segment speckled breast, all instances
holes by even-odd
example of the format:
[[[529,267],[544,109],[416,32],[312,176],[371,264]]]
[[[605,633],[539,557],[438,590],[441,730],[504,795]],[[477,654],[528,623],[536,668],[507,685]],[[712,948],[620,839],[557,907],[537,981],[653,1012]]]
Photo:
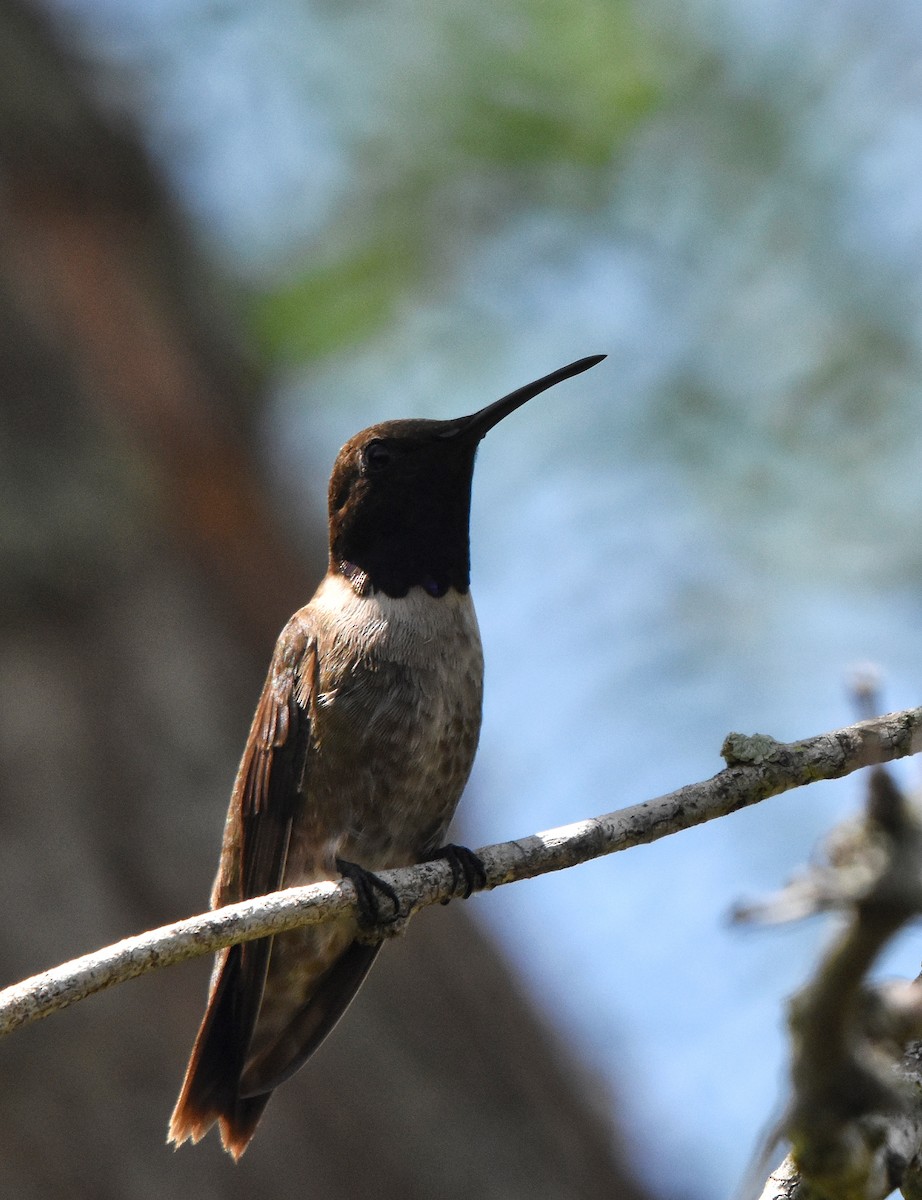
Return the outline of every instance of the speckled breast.
[[[413,862],[444,843],[446,832],[473,764],[481,724],[483,661],[478,627],[470,594],[451,591],[438,599],[415,587],[406,597],[357,596],[342,577],[330,577],[303,613],[318,647],[318,690],[314,698],[311,743],[302,789],[304,809],[293,830],[286,883],[335,872],[334,859],[339,856],[376,870]]]

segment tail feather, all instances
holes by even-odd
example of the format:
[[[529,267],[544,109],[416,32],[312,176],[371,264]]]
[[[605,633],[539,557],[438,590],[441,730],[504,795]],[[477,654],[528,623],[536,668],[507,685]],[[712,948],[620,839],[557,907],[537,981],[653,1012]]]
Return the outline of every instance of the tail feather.
[[[250,1053],[272,938],[230,948],[219,967],[169,1128],[169,1140],[178,1146],[188,1140],[198,1142],[216,1122],[219,1126],[223,1145],[237,1160],[246,1149],[274,1088],[300,1068],[326,1037],[347,1008],[374,961],[381,945],[352,942],[317,980],[300,1008],[293,1010],[276,1036],[251,1058]],[[291,935],[277,935],[276,941]],[[259,1023],[265,1025],[265,1012]]]
[[[240,1099],[238,1091],[254,1017],[241,1002],[246,999],[244,952],[240,945],[227,950],[214,981],[205,1014],[194,1045],[179,1097],[170,1121],[169,1140],[178,1146],[187,1140],[198,1142],[217,1121],[220,1125],[222,1142],[235,1159],[242,1154],[253,1133],[271,1093]],[[267,944],[262,955],[268,956]],[[248,951],[260,946],[256,942]]]
[[[236,1162],[246,1149],[253,1136],[257,1125],[270,1098],[271,1092],[264,1095],[236,1100],[232,1112],[225,1113],[219,1120],[219,1126],[223,1146],[233,1157]]]

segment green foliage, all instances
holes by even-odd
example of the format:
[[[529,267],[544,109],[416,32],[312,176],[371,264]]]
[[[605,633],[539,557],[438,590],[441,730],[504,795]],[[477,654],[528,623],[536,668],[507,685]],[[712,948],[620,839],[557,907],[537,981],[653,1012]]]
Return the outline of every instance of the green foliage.
[[[650,62],[626,4],[604,0],[568,3],[564,0],[523,0],[506,6],[507,36],[501,39],[464,28],[457,33],[457,46],[476,46],[476,53],[458,56],[463,69],[458,74],[454,133],[458,148],[475,159],[504,164],[568,162],[576,165],[601,166],[610,162],[613,151],[637,118],[647,113],[656,96]]]
[[[415,0],[393,0],[350,36],[350,78],[336,81],[341,133],[351,172],[348,202],[336,207],[305,253],[303,271],[254,300],[253,320],[258,339],[270,358],[307,359],[355,342],[387,324],[398,304],[432,288],[449,264],[463,257],[467,240],[490,234],[526,207],[584,208],[603,199],[611,163],[624,139],[656,101],[652,55],[624,0],[479,0],[442,7]]]
[[[378,242],[356,247],[316,270],[304,274],[291,283],[259,297],[253,307],[252,318],[257,337],[269,357],[308,360],[362,339],[386,321],[399,297],[410,283],[414,258],[411,248],[397,238],[383,239]]]

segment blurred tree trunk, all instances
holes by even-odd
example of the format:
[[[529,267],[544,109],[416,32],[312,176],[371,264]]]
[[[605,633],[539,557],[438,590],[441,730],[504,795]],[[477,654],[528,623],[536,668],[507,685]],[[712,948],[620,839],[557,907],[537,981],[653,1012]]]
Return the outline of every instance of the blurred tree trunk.
[[[232,777],[274,638],[289,613],[308,598],[326,556],[320,526],[308,554],[298,556],[267,499],[249,432],[261,385],[215,307],[207,275],[132,133],[99,113],[85,73],[56,48],[34,11],[0,0],[0,655],[0,877],[5,915],[0,944],[4,983],[146,927],[198,911],[205,906]],[[301,1075],[275,1096],[252,1149],[236,1169],[214,1139],[175,1154],[164,1146],[166,1123],[204,1000],[207,963],[166,971],[83,1004],[0,1043],[0,1188],[17,1198],[217,1196],[544,1197],[641,1196],[621,1167],[604,1100],[538,1021],[497,950],[457,907],[417,919],[406,938],[388,948],[346,1022]]]

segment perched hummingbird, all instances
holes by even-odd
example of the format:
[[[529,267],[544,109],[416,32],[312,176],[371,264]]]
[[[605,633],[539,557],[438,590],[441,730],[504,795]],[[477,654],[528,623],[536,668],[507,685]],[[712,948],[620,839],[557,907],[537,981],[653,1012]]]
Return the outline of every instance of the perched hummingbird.
[[[469,591],[469,515],[474,458],[480,441],[491,428],[530,398],[602,361],[603,355],[582,358],[468,416],[453,420],[398,420],[369,427],[348,441],[337,457],[329,485],[329,570],[311,601],[291,618],[278,640],[233,789],[211,903],[215,908],[285,887],[349,876],[357,886],[359,913],[229,948],[217,956],[206,1010],[169,1128],[172,1142],[198,1141],[217,1121],[225,1148],[237,1159],[247,1147],[272,1091],[298,1069],[329,1034],[362,983],[383,942],[362,937],[382,919],[382,900],[397,897],[373,872],[445,856],[465,894],[484,882],[482,866],[470,850],[442,843],[473,763],[481,721],[483,660],[477,621]]]

